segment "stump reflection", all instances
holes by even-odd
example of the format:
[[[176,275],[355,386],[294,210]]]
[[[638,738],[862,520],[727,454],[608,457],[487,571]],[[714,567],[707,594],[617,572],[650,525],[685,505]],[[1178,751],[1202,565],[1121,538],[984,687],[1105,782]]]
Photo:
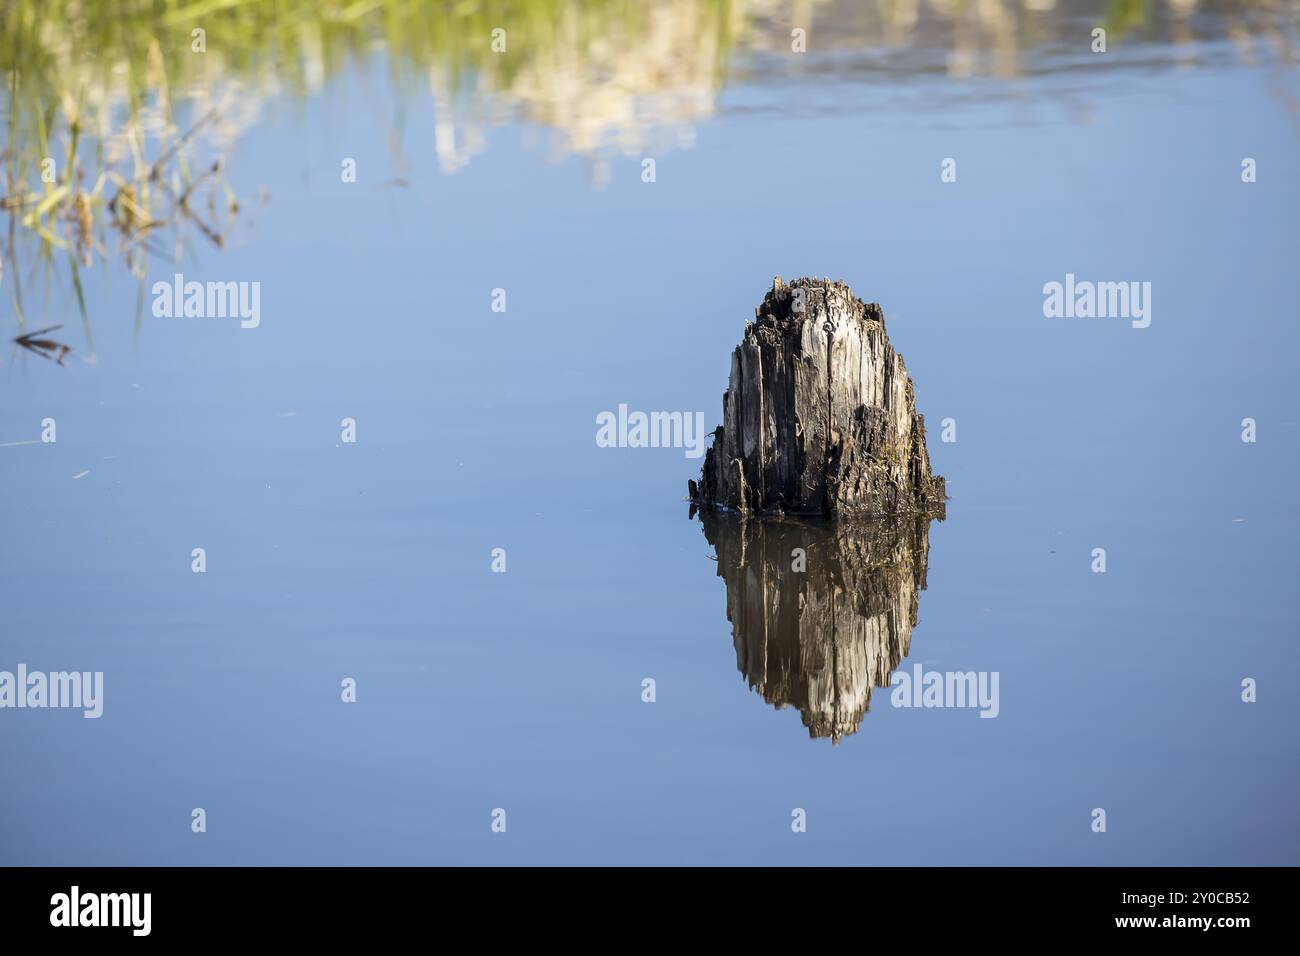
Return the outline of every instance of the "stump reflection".
[[[719,576],[726,582],[728,618],[732,625],[738,667],[752,688],[774,707],[798,707],[811,738],[830,737],[833,742],[857,731],[870,705],[873,688],[888,688],[890,674],[909,653],[911,633],[917,622],[919,592],[926,587],[930,518],[891,519],[853,525],[761,518],[742,519],[734,515],[707,511],[701,515],[706,538],[716,550]]]

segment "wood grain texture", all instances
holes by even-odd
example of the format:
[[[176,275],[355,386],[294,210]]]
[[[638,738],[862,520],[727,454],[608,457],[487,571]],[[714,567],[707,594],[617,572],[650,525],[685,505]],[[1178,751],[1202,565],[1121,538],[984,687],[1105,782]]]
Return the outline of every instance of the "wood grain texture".
[[[688,483],[693,504],[702,509],[724,509],[746,514],[816,515],[830,518],[922,514],[943,516],[946,493],[944,478],[931,474],[923,416],[916,411],[914,388],[902,358],[888,342],[881,306],[856,299],[846,284],[804,277],[785,285],[778,276],[732,355],[729,384],[723,399],[723,421],[705,458],[700,481]]]

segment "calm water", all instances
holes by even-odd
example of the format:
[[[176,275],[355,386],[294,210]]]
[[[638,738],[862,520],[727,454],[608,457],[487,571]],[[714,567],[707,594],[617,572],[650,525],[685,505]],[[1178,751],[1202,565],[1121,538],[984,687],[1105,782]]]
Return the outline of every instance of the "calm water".
[[[94,345],[85,341],[72,291],[58,284],[27,303],[29,327],[65,322],[67,368],[18,351],[0,365],[0,445],[40,438],[42,418],[57,420],[57,442],[1,446],[0,669],[104,671],[104,717],[63,710],[0,711],[0,861],[16,864],[402,863],[1293,864],[1300,862],[1297,615],[1297,439],[1296,223],[1300,221],[1300,84],[1283,43],[1295,21],[1237,42],[1216,11],[1159,12],[1101,63],[1086,50],[1093,15],[1045,12],[1011,68],[979,34],[967,72],[948,29],[924,19],[908,40],[856,33],[843,4],[819,13],[828,45],[789,65],[787,20],[732,49],[716,87],[649,114],[645,146],[585,151],[572,131],[601,108],[593,97],[571,123],[503,96],[458,170],[446,173],[447,135],[428,89],[394,95],[382,50],[301,96],[268,97],[229,155],[228,177],[247,196],[265,188],[224,251],[197,244],[181,262],[151,261],[147,277],[261,282],[261,324],[135,316],[137,283],[110,260],[82,274]],[[884,308],[930,424],[930,452],[951,493],[947,519],[928,528],[928,573],[903,667],[1000,672],[1000,713],[895,708],[878,687],[856,733],[812,738],[797,706],[776,709],[739,668],[724,567],[683,497],[700,464],[677,449],[598,449],[595,414],[618,408],[704,411],[710,429],[720,420],[730,352],[774,274],[839,277]],[[1065,278],[1152,282],[1152,322],[1044,318],[1042,286]],[[358,160],[358,183],[339,182],[342,158]],[[641,182],[641,156],[657,158],[656,182]],[[190,832],[192,807],[207,810],[207,833]],[[507,549],[508,573],[491,573],[492,549]],[[1240,701],[1244,677],[1258,680],[1258,703]],[[1242,157],[1258,161],[1258,182],[1241,182]],[[939,182],[945,157],[958,160],[957,183]],[[357,420],[357,443],[340,442],[342,418]],[[342,678],[357,680],[357,703],[340,702]],[[1090,831],[1092,808],[1106,808],[1107,833]],[[1241,442],[1242,418],[1258,421],[1258,442]],[[193,548],[206,549],[208,572],[190,573]],[[807,833],[790,832],[794,807],[807,810]],[[491,312],[492,289],[508,290],[507,312]],[[956,442],[939,441],[941,419],[956,419]],[[1096,547],[1106,548],[1107,574],[1089,570]],[[507,834],[489,828],[496,807],[508,811]],[[18,333],[7,293],[0,320]]]

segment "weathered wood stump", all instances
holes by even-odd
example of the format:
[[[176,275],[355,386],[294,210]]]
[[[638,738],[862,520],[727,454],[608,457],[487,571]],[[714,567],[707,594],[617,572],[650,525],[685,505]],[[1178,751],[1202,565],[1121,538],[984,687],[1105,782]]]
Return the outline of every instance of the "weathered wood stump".
[[[700,482],[688,482],[692,504],[702,509],[724,509],[746,514],[818,515],[830,518],[914,514],[943,515],[946,492],[943,478],[931,473],[923,417],[916,410],[913,384],[901,356],[890,346],[880,305],[862,303],[844,283],[802,277],[786,285],[778,276],[732,356],[729,386],[723,397],[723,420],[705,457]]]
[[[867,522],[825,522],[769,518],[756,520],[708,510],[701,515],[704,533],[717,554],[717,573],[726,582],[728,619],[732,625],[737,665],[751,687],[771,705],[797,707],[811,738],[839,739],[857,731],[870,706],[873,689],[889,687],[890,675],[909,653],[912,630],[917,625],[919,594],[927,585],[929,517],[916,516]]]

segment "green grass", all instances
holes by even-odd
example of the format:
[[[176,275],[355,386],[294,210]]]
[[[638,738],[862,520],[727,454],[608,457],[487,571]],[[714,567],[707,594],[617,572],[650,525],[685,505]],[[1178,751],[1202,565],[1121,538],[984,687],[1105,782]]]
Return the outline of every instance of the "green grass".
[[[214,141],[224,113],[198,115],[187,90],[215,91],[237,84],[240,96],[261,98],[286,91],[298,97],[345,74],[381,49],[386,52],[390,81],[399,93],[433,83],[446,97],[473,96],[477,88],[506,89],[532,64],[546,64],[549,57],[575,55],[610,36],[631,44],[644,33],[653,5],[631,0],[193,0],[0,0],[0,74],[5,78],[5,140],[0,152],[0,213],[6,217],[0,278],[21,330],[28,323],[29,287],[71,292],[90,343],[90,326],[82,290],[82,273],[104,259],[121,260],[143,283],[150,256],[174,256],[179,247],[194,240],[222,246],[241,204],[224,178],[223,156]],[[696,0],[695,8],[725,51],[731,43],[732,5],[728,0]],[[492,52],[493,29],[506,29],[507,56]],[[719,55],[714,80],[720,86],[725,65]],[[203,30],[201,52],[195,30]]]

